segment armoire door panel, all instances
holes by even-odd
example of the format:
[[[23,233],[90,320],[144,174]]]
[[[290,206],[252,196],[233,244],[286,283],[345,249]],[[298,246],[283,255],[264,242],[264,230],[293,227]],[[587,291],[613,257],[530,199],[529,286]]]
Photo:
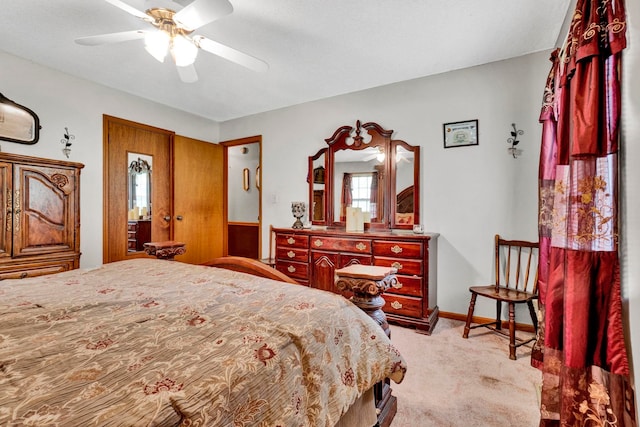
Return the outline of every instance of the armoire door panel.
[[[0,258],[11,257],[12,233],[12,216],[11,214],[13,201],[12,178],[12,163],[0,162],[0,227],[2,227],[2,232],[0,232]]]
[[[14,186],[13,227],[14,231],[13,240],[13,257],[72,250],[75,241],[74,228],[67,225],[73,223],[73,217],[75,210],[75,199],[72,195],[76,187],[74,171],[52,168],[15,164],[14,169]]]

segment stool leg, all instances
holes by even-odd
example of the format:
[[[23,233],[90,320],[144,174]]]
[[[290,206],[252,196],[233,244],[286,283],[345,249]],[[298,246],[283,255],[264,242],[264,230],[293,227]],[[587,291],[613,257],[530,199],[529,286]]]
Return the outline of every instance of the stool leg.
[[[463,334],[463,338],[468,338],[468,335],[470,330],[470,326],[472,319],[474,311],[477,295],[478,294],[472,293],[468,311],[466,322]]]

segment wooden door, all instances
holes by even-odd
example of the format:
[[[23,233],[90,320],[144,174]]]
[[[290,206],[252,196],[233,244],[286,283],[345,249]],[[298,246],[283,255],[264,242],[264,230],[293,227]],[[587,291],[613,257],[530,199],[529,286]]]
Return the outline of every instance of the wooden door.
[[[224,195],[223,154],[223,146],[176,135],[174,141],[174,240],[186,243],[186,253],[177,257],[178,261],[195,264],[199,264],[223,255],[223,207]]]
[[[152,241],[164,241],[173,239],[172,220],[173,211],[172,166],[171,156],[174,133],[169,131],[105,115],[103,119],[104,147],[104,215],[103,238],[103,262],[107,263],[130,258],[147,256],[144,252],[128,251],[128,153],[137,153],[152,156],[151,171],[151,216],[152,226],[151,237]]]

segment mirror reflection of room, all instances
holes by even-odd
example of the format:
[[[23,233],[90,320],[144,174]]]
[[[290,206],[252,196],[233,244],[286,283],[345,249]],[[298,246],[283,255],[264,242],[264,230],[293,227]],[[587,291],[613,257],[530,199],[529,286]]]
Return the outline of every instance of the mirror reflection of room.
[[[152,156],[136,153],[128,153],[128,207],[127,248],[128,252],[144,251],[144,243],[152,241],[151,236],[151,221],[152,216],[151,195],[152,182],[151,178],[152,164]]]
[[[395,224],[405,224],[414,225],[414,153],[399,145],[396,148],[396,154],[395,159],[396,165],[395,172],[396,199]]]
[[[334,176],[334,199],[334,217],[342,221],[346,220],[347,208],[360,208],[364,216],[371,222],[382,222],[384,209],[383,199],[379,193],[383,188],[382,182],[384,175],[384,156],[379,153],[377,149],[373,148],[359,151],[340,151],[335,153],[334,160],[335,171]]]

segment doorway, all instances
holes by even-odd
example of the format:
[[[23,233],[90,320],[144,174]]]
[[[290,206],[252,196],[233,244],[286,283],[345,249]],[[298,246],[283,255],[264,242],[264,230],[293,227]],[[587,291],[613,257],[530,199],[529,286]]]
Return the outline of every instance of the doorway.
[[[224,148],[225,192],[225,239],[226,255],[233,256],[240,256],[255,259],[261,259],[261,194],[262,190],[261,181],[261,136],[251,137],[227,141],[220,143]]]

